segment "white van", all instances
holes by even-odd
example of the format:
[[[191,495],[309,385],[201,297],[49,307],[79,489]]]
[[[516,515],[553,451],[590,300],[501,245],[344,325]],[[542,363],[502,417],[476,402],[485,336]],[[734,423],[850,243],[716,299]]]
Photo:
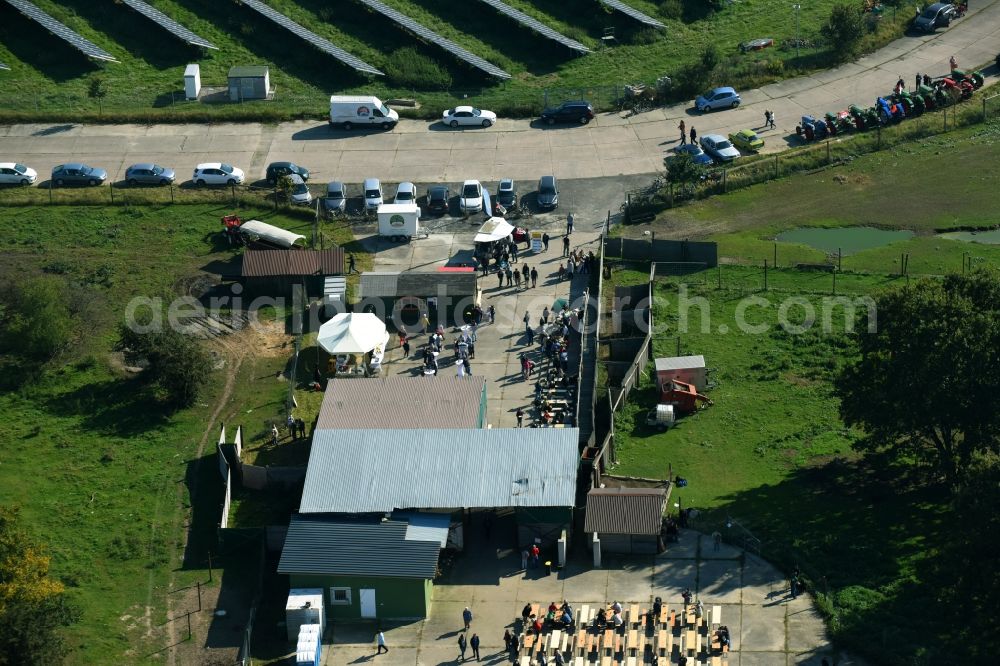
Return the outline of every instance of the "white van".
[[[375,96],[330,96],[330,114],[329,121],[331,125],[340,125],[347,131],[354,127],[377,126],[387,130],[395,126],[399,119],[398,113],[388,107]]]

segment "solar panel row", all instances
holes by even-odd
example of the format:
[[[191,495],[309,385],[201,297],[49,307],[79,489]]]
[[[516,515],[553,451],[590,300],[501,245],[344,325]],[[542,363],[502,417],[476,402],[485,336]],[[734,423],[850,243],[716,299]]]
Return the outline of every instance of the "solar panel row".
[[[364,4],[375,11],[385,16],[405,29],[415,34],[428,42],[436,45],[493,77],[501,79],[511,79],[510,74],[480,57],[473,54],[444,37],[436,33],[394,9],[387,6],[376,0],[359,0]]]
[[[122,2],[149,19],[155,22],[174,35],[189,44],[208,49],[219,50],[215,45],[194,33],[152,6],[141,0],[122,0]]]
[[[645,14],[618,0],[598,0],[603,4],[632,18],[648,26],[659,28],[665,28],[665,25],[653,18]]]
[[[31,3],[24,0],[5,0],[23,14],[41,25],[52,34],[62,39],[89,57],[94,59],[114,62],[118,62],[116,58],[41,10]]]
[[[240,0],[241,4],[245,5],[306,41],[322,51],[336,58],[359,72],[375,75],[385,75],[381,71],[357,57],[336,46],[326,39],[306,29],[268,6],[259,0]]]
[[[581,43],[566,36],[545,25],[536,19],[506,4],[500,0],[481,0],[503,14],[511,18],[541,35],[566,46],[572,50],[582,53],[589,53],[590,49]]]

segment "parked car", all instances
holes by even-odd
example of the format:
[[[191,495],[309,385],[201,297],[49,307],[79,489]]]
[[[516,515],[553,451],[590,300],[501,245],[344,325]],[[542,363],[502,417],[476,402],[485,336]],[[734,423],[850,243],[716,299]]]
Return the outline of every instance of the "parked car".
[[[291,181],[290,200],[293,204],[302,205],[307,205],[311,203],[313,199],[311,192],[305,182],[299,174],[289,174],[288,177]]]
[[[497,192],[496,201],[507,210],[511,210],[517,206],[518,202],[518,196],[516,184],[512,179],[502,179],[499,184]]]
[[[132,165],[126,169],[125,179],[129,186],[134,186],[140,184],[167,185],[173,183],[175,179],[175,170],[150,163],[141,163]]]
[[[363,193],[366,212],[375,212],[379,206],[384,203],[383,191],[379,179],[375,178],[366,178],[363,183]]]
[[[957,12],[955,6],[950,3],[943,3],[940,2],[929,5],[914,21],[914,27],[919,30],[930,33],[935,31],[938,27],[948,27],[951,21],[957,18]]]
[[[741,156],[740,152],[734,147],[726,137],[716,134],[709,134],[701,137],[700,141],[702,149],[716,161],[725,163],[733,161]]]
[[[497,118],[495,113],[491,111],[478,109],[471,106],[459,106],[452,109],[445,110],[442,115],[442,122],[451,127],[466,126],[489,127],[495,123]]]
[[[595,117],[593,107],[588,101],[579,100],[581,101],[566,101],[556,107],[544,109],[539,119],[548,124],[552,125],[558,122],[562,123],[573,122],[582,124],[586,124]]]
[[[741,98],[734,88],[730,87],[719,87],[706,92],[695,99],[695,108],[701,112],[705,112],[718,109],[731,108],[736,108],[741,102]]]
[[[343,183],[339,181],[332,181],[327,184],[326,196],[323,201],[324,210],[330,215],[338,214],[342,214],[346,212],[347,192]]]
[[[539,208],[544,210],[549,209],[554,209],[558,206],[559,200],[558,184],[555,176],[549,175],[540,178],[538,185],[537,196],[537,203]]]
[[[0,184],[29,185],[34,183],[37,178],[37,173],[35,170],[18,163],[9,162],[11,163],[0,163]]]
[[[758,152],[764,147],[765,143],[753,130],[748,129],[744,129],[734,133],[729,134],[729,140],[736,148],[742,152]]]
[[[450,191],[447,186],[437,185],[429,188],[427,194],[427,209],[430,213],[439,214],[444,214],[449,211]]]
[[[309,181],[310,172],[304,167],[295,164],[291,162],[283,161],[285,162],[274,162],[268,165],[265,177],[269,185],[274,186],[281,177],[294,174],[299,175],[303,181]]]
[[[103,184],[107,177],[107,173],[104,169],[92,167],[81,163],[68,163],[53,168],[51,177],[52,183],[57,186],[72,185],[84,185],[95,186]]]
[[[416,189],[412,182],[402,182],[398,184],[395,196],[392,203],[399,204],[415,202],[416,198]]]
[[[713,159],[703,151],[699,145],[694,143],[688,143],[677,147],[673,150],[676,154],[672,159],[683,154],[689,155],[695,164],[704,165],[709,165],[713,164]]]
[[[225,163],[203,163],[196,166],[193,172],[192,180],[197,186],[212,185],[226,185],[243,184],[245,180],[245,174],[241,169]]]
[[[476,180],[467,180],[463,182],[461,194],[459,200],[459,209],[464,214],[479,212],[483,209],[483,191],[481,183]]]

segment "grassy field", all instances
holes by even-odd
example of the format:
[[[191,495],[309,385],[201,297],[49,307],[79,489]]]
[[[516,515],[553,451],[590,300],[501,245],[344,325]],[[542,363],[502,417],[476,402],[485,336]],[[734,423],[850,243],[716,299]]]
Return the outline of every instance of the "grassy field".
[[[36,4],[118,58],[121,62],[95,66],[8,6],[0,8],[0,57],[13,71],[4,73],[7,95],[2,109],[12,118],[31,111],[32,117],[98,117],[101,110],[110,118],[218,117],[270,119],[324,115],[324,99],[333,92],[373,92],[388,97],[417,97],[432,115],[460,98],[508,112],[533,113],[541,107],[547,90],[557,99],[575,90],[603,106],[611,102],[613,86],[639,81],[649,83],[694,61],[708,42],[718,45],[725,60],[719,75],[738,79],[725,81],[747,87],[828,65],[829,59],[821,49],[781,50],[775,48],[741,57],[737,44],[760,36],[786,40],[796,35],[796,16],[787,3],[775,0],[731,4],[717,13],[706,13],[704,4],[695,0],[631,0],[631,4],[666,23],[666,31],[651,31],[623,15],[603,10],[596,0],[586,1],[587,11],[574,4],[509,0],[511,4],[594,49],[593,53],[577,58],[559,45],[530,32],[478,2],[457,5],[440,0],[387,0],[389,4],[509,72],[513,79],[498,85],[435,47],[424,45],[356,2],[337,3],[336,10],[316,0],[270,0],[270,6],[387,73],[370,82],[249,9],[229,3],[205,3],[194,0],[159,0],[155,6],[220,48],[206,53],[187,46],[122,4],[43,0]],[[224,85],[231,65],[269,64],[277,100],[233,106],[181,102],[185,64],[200,63],[203,85]],[[408,74],[393,53],[410,46],[439,65],[451,83],[435,89],[408,84]],[[836,0],[818,0],[799,11],[800,34],[813,40]],[[867,38],[872,48],[900,34],[902,23],[887,15],[878,31]],[[97,74],[107,81],[107,96],[100,102],[87,96],[91,79]],[[615,30],[618,46],[600,48],[607,27]]]
[[[761,540],[762,556],[788,569],[797,564],[807,576],[837,644],[880,664],[934,663],[959,642],[959,629],[956,622],[940,621],[938,590],[947,585],[946,564],[934,558],[948,542],[949,494],[943,489],[914,482],[912,468],[893,467],[875,459],[860,460],[851,445],[860,434],[843,426],[830,380],[856,351],[842,324],[826,334],[815,327],[802,334],[788,333],[778,325],[777,310],[782,300],[797,295],[822,312],[824,288],[813,274],[783,269],[770,274],[780,291],[755,292],[773,303],[770,308],[756,306],[747,310],[747,324],[768,326],[762,334],[743,333],[737,325],[737,306],[758,283],[760,270],[727,266],[723,272],[723,289],[717,289],[717,271],[658,281],[653,314],[657,326],[669,325],[654,337],[654,356],[674,356],[679,335],[682,354],[704,354],[715,386],[707,392],[715,403],[662,434],[644,425],[644,414],[655,402],[655,389],[648,375],[615,422],[620,463],[614,471],[625,475],[662,476],[671,464],[674,472],[690,480],[686,488],[676,489],[672,501],[701,510],[698,526],[709,531],[719,529],[737,542],[747,530]],[[693,295],[707,298],[711,314],[709,330],[678,331],[678,286],[682,279]],[[842,279],[847,293],[859,294],[892,286],[898,279],[845,274]],[[617,272],[614,282],[643,282],[643,271]],[[791,324],[801,323],[802,309],[790,308]],[[730,517],[736,526],[724,527]],[[696,309],[691,321],[700,322]]]
[[[0,217],[7,231],[0,247],[0,277],[49,274],[64,281],[67,297],[77,312],[76,335],[70,348],[44,368],[27,386],[0,394],[0,439],[3,443],[3,463],[0,467],[0,503],[21,505],[25,527],[51,549],[53,574],[68,586],[72,602],[84,612],[81,622],[69,630],[70,664],[141,663],[187,633],[166,618],[178,615],[194,608],[179,607],[172,591],[206,579],[207,554],[217,517],[217,492],[197,484],[219,480],[213,453],[220,420],[259,433],[267,421],[281,415],[287,381],[278,376],[292,352],[282,318],[259,333],[209,344],[222,362],[199,405],[174,414],[160,407],[109,352],[127,301],[135,296],[169,296],[190,291],[202,269],[231,261],[234,252],[217,241],[218,217],[232,210],[227,206],[205,204],[132,208],[51,206],[0,208]],[[243,209],[240,213],[308,234],[309,222],[301,217],[265,209]],[[345,244],[351,236],[348,228],[327,226],[327,236]],[[230,394],[222,401],[226,375],[234,371],[238,358],[242,361]]]
[[[1000,123],[993,122],[905,144],[884,151],[861,156],[847,164],[757,185],[669,210],[651,225],[618,228],[623,235],[635,237],[650,228],[660,237],[707,239],[719,242],[719,256],[746,263],[774,262],[775,237],[784,230],[802,227],[835,227],[870,226],[887,229],[909,229],[917,234],[910,239],[853,254],[843,258],[843,269],[890,274],[898,271],[901,253],[910,253],[909,273],[938,274],[962,270],[963,255],[972,254],[977,264],[1000,266],[1000,246],[965,242],[938,237],[934,233],[953,229],[990,228],[997,226],[996,180],[1000,177],[1000,166],[993,157],[1000,139]],[[777,242],[778,266],[828,261],[823,251],[800,244]]]

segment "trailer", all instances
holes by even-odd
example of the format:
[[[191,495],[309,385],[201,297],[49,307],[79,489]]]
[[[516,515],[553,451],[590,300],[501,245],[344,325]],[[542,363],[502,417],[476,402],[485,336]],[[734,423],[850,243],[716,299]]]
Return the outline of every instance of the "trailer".
[[[395,242],[408,242],[415,237],[427,237],[428,233],[420,228],[420,207],[413,202],[404,204],[382,204],[377,207],[378,229],[379,235]]]

